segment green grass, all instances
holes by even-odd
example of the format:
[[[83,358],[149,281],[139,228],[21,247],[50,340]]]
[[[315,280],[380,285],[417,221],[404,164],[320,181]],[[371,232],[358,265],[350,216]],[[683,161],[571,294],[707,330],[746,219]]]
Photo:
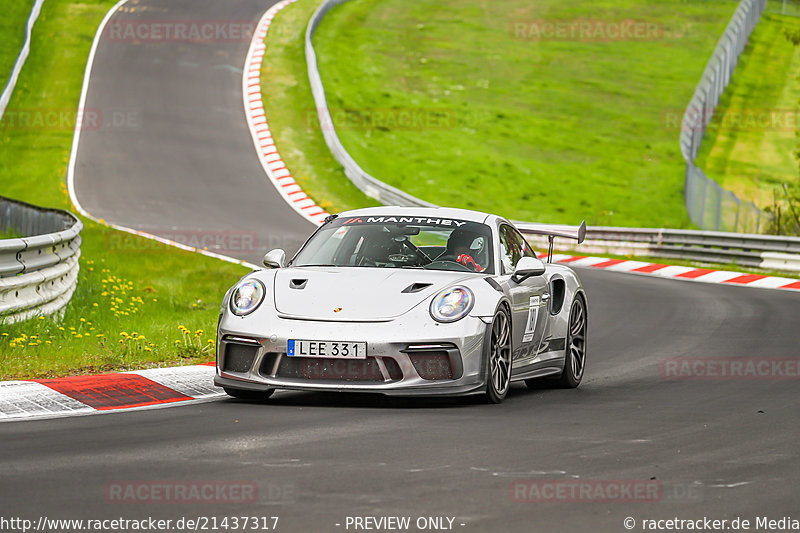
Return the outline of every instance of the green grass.
[[[798,181],[798,163],[792,154],[797,148],[797,136],[800,94],[800,46],[796,47],[785,37],[784,31],[800,32],[800,18],[766,13],[755,29],[726,91],[721,99],[717,113],[702,143],[697,163],[708,175],[741,198],[753,201],[762,208],[773,204],[773,191],[784,183],[792,183]]]
[[[443,205],[487,210],[515,219],[572,224],[585,217],[590,224],[665,227],[690,227],[683,203],[684,163],[679,151],[677,124],[737,3],[677,0],[642,2],[619,0],[563,2],[559,0],[508,0],[500,4],[483,0],[354,0],[331,10],[315,37],[321,72],[343,143],[360,165],[373,175],[418,197]],[[657,30],[641,40],[532,40],[515,36],[516,24],[531,28],[531,21],[564,21],[635,21],[654,24]],[[387,121],[403,111],[422,111],[436,124],[399,127]],[[285,60],[295,62],[294,76],[303,77],[299,54],[286,52]],[[288,151],[304,151],[305,140],[289,139]],[[339,207],[335,196],[324,196]]]
[[[14,239],[23,237],[23,235],[14,228],[4,228],[0,227],[0,240],[5,239]]]
[[[42,318],[16,324],[0,324],[0,380],[99,372],[213,360],[213,346],[208,341],[214,339],[219,305],[226,289],[247,272],[245,268],[125,234],[84,219],[81,268],[77,290],[61,318]],[[68,112],[77,108],[86,60],[97,25],[115,0],[47,0],[34,30],[33,48],[9,107],[9,113],[0,124],[0,194],[44,206],[71,209],[64,180],[73,136],[71,128],[27,130],[15,124],[15,113],[60,110]]]
[[[0,0],[0,92],[4,89],[25,40],[25,25],[35,0]]]
[[[266,42],[267,48],[262,74],[262,88],[265,95],[265,110],[274,139],[283,159],[299,184],[307,191],[317,204],[329,211],[340,211],[354,208],[379,205],[377,201],[366,196],[347,179],[341,166],[333,157],[326,145],[319,126],[307,75],[304,51],[304,37],[307,22],[319,4],[319,0],[300,0],[279,12],[275,24],[271,25]]]

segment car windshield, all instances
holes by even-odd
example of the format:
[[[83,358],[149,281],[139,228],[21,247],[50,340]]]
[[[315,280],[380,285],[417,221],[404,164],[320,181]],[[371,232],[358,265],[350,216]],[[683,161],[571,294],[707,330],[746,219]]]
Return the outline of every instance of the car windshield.
[[[340,217],[323,226],[301,250],[290,264],[297,267],[327,266],[350,267],[406,268],[484,273],[493,274],[492,258],[493,257],[491,231],[487,225],[469,221],[438,218],[393,216]]]

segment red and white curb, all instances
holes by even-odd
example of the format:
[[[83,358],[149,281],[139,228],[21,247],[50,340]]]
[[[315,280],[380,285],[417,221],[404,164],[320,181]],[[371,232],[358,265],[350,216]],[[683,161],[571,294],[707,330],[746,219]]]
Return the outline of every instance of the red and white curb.
[[[800,292],[800,280],[796,279],[720,270],[645,262],[632,260],[610,259],[602,257],[580,256],[565,254],[553,254],[552,258],[554,262],[565,264],[570,266],[591,268],[680,280],[771,289],[777,289]],[[539,257],[546,258],[548,254],[544,254]]]
[[[24,419],[51,418],[114,412],[179,404],[217,398],[225,394],[212,384],[216,368],[210,364],[167,368],[159,368],[112,374],[93,375],[25,381],[12,381],[0,382],[0,422]]]
[[[293,209],[306,219],[317,225],[321,224],[329,213],[313,201],[295,181],[279,153],[268,124],[261,91],[261,68],[266,49],[265,39],[271,23],[278,12],[297,0],[284,0],[276,4],[265,13],[257,25],[246,59],[243,71],[243,99],[245,112],[253,141],[264,171],[279,193]]]

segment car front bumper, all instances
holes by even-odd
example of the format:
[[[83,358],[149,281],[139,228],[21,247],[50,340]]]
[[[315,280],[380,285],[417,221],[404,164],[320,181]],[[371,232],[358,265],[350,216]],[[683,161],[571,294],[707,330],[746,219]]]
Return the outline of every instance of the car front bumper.
[[[417,323],[401,318],[385,322],[333,322],[301,320],[271,316],[266,323],[225,313],[218,328],[215,386],[252,391],[275,389],[311,391],[366,392],[398,396],[465,395],[482,392],[485,386],[484,345],[488,325],[483,319],[469,316],[453,324],[441,324],[431,321]],[[367,359],[354,360],[290,357],[286,354],[288,339],[354,342],[367,342]]]

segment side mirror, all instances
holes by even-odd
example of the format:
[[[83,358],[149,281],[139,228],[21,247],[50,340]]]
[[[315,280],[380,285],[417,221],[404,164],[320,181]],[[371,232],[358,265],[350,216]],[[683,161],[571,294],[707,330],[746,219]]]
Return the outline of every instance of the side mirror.
[[[285,252],[281,249],[274,249],[265,254],[263,260],[263,264],[268,268],[284,268],[286,263],[286,256]]]
[[[514,272],[512,278],[516,283],[520,283],[529,277],[542,275],[545,271],[545,265],[539,258],[526,256],[520,259],[517,264]]]

